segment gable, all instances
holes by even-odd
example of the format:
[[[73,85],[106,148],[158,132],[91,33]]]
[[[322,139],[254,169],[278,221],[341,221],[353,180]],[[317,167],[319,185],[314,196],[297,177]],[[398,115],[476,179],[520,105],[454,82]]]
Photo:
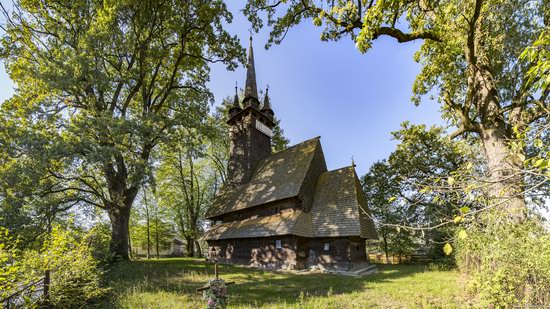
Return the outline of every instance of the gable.
[[[377,238],[376,232],[373,221],[369,216],[370,213],[366,204],[366,199],[361,188],[353,167],[347,167],[340,169],[323,173],[319,179],[311,211],[314,237],[332,237],[359,236],[363,238]]]
[[[315,185],[319,174],[326,169],[319,139],[318,137],[291,147],[267,157],[260,162],[249,183],[241,185],[225,185],[216,197],[212,206],[206,214],[206,218],[213,218],[217,216],[279,200],[296,196],[305,201],[314,199],[309,191],[314,192]],[[313,163],[315,172],[309,172]]]

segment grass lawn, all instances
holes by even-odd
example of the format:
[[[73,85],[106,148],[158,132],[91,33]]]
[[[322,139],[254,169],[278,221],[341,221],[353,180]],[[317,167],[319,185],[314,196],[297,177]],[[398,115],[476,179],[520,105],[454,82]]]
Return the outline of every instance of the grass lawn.
[[[229,308],[406,308],[446,308],[458,307],[460,295],[458,284],[458,274],[453,271],[430,271],[419,265],[403,265],[379,266],[379,272],[362,278],[357,278],[324,274],[300,274],[257,270],[233,266],[220,265],[220,276],[227,281],[236,281],[234,285],[229,286]],[[104,308],[204,308],[205,304],[200,293],[196,293],[195,289],[202,286],[213,277],[213,265],[205,263],[201,260],[180,258],[176,259],[143,260],[121,263],[112,268],[106,275],[107,284],[112,288],[109,296],[98,306]]]

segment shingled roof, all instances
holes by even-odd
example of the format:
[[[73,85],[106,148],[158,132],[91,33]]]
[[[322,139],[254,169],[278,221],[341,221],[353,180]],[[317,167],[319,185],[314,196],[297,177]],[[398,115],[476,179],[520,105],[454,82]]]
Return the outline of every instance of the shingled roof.
[[[378,237],[365,196],[353,166],[327,172],[319,138],[314,138],[272,155],[261,161],[250,182],[239,186],[225,186],[215,199],[214,204],[207,214],[206,218],[215,219],[222,215],[289,198],[296,197],[301,203],[301,208],[272,215],[216,224],[202,237],[211,240],[292,235],[307,237],[357,237],[374,239]]]
[[[203,237],[203,239],[214,240],[226,239],[264,237],[272,236],[293,235],[308,237],[312,237],[312,232],[311,215],[299,210],[294,211],[289,211],[274,215],[249,219],[241,221],[236,221],[214,225]]]
[[[361,188],[360,183],[353,166],[343,168],[323,173],[319,179],[311,212],[314,231],[313,232],[313,237],[334,237],[357,236],[364,238],[378,238],[373,221],[368,217],[371,215],[366,203],[366,199],[364,193]]]
[[[252,207],[279,200],[298,196],[302,200],[307,199],[301,196],[302,187],[309,185],[305,180],[308,175],[313,159],[316,155],[322,157],[322,171],[326,171],[326,167],[324,163],[319,137],[317,137],[288,148],[280,152],[274,154],[260,161],[259,165],[249,182],[242,185],[232,185],[224,186],[216,197],[212,206],[207,212],[206,217],[211,219],[224,214]]]

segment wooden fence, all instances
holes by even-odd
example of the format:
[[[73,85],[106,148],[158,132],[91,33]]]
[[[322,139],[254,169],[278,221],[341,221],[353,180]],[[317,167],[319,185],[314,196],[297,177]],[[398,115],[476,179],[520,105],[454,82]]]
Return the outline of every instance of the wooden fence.
[[[369,262],[373,263],[386,264],[392,264],[415,263],[428,263],[430,260],[426,253],[414,253],[410,255],[390,255],[386,258],[385,253],[369,253],[368,258]]]
[[[44,297],[45,281],[45,277],[44,277],[21,287],[19,290],[0,300],[0,304],[3,308],[7,309],[14,308],[21,308],[26,306],[27,299],[36,300]],[[39,308],[49,308],[49,306],[45,305]]]

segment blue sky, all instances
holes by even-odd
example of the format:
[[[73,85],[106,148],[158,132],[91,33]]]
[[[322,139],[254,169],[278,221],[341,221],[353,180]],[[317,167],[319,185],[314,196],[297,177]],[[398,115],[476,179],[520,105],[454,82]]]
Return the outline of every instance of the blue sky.
[[[258,87],[264,89],[269,83],[271,102],[287,138],[294,144],[320,135],[329,170],[349,165],[353,155],[359,175],[363,175],[373,162],[387,157],[395,148],[395,141],[391,140],[391,132],[399,129],[401,122],[408,120],[413,123],[436,124],[446,124],[441,118],[440,107],[436,102],[427,99],[418,108],[410,101],[413,82],[421,67],[411,59],[421,45],[420,41],[400,45],[395,40],[383,38],[375,42],[374,47],[365,54],[359,53],[352,41],[347,38],[337,42],[323,42],[319,39],[322,28],[314,27],[312,21],[306,21],[291,30],[281,45],[273,45],[269,50],[265,50],[269,29],[264,28],[259,34],[255,34],[253,40]],[[242,87],[245,81],[245,70],[242,66],[234,72],[228,71],[221,65],[212,68],[210,85],[218,104],[224,97],[233,94],[235,81]],[[230,8],[234,14],[234,22],[227,27],[230,32],[238,35],[242,43],[247,45],[250,25],[233,2]]]
[[[281,125],[292,145],[320,135],[329,170],[350,165],[353,155],[359,175],[363,175],[373,162],[386,158],[395,148],[396,142],[391,140],[391,132],[399,129],[401,123],[407,120],[413,123],[443,124],[437,103],[426,99],[418,108],[410,101],[412,84],[421,67],[411,59],[422,41],[400,44],[393,39],[383,38],[376,41],[372,49],[365,54],[360,54],[348,38],[337,42],[322,42],[319,38],[321,29],[314,27],[312,21],[306,21],[291,30],[281,45],[274,45],[268,50],[263,49],[268,37],[268,29],[264,28],[260,33],[254,35],[254,49],[258,87],[263,90],[269,83],[271,100],[275,114],[281,121]],[[233,95],[235,82],[242,88],[245,80],[245,69],[241,67],[235,71],[227,71],[223,65],[213,65],[211,75],[210,87],[215,96],[216,104],[220,103],[224,97]],[[247,45],[250,25],[244,16],[238,11],[241,7],[231,0],[228,7],[234,14],[233,23],[226,26],[229,32],[238,35],[242,43]],[[6,74],[2,65],[0,72],[0,103],[11,96],[14,85]]]

